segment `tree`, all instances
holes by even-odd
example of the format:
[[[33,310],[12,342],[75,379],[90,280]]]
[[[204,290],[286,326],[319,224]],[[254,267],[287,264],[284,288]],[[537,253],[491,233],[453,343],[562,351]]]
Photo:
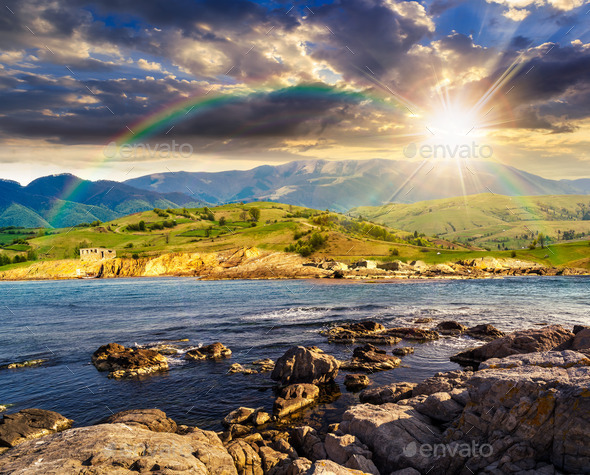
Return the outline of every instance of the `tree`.
[[[226,219],[225,217],[221,217],[219,220],[219,225],[221,226],[225,226],[226,224]]]
[[[260,216],[261,213],[259,208],[255,207],[253,207],[249,209],[248,212],[251,217],[253,221],[257,222],[259,220]]]
[[[540,233],[537,240],[541,247],[543,249],[545,246],[546,237],[545,236],[543,233]]]
[[[240,217],[241,221],[246,221],[247,217],[247,211],[244,209],[243,209],[240,214]]]
[[[141,220],[139,223],[139,230],[141,231],[145,231],[146,229],[145,221]]]

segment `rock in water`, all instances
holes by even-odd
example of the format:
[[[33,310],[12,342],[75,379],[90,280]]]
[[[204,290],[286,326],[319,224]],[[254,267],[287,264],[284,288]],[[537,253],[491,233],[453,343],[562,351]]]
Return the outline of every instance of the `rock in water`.
[[[451,357],[451,361],[464,365],[473,365],[476,367],[482,362],[491,358],[501,358],[512,355],[552,350],[562,344],[574,337],[574,334],[558,325],[553,325],[538,329],[531,329],[514,332],[504,337],[496,339],[482,346],[462,352]]]
[[[327,336],[330,343],[351,343],[358,342],[367,343],[390,344],[397,343],[402,340],[398,337],[382,334],[386,329],[383,325],[372,321],[360,321],[362,322],[349,323],[336,327],[321,333]]]
[[[345,377],[344,383],[348,391],[358,391],[365,388],[370,385],[371,381],[366,375],[362,374],[347,374]]]
[[[414,352],[414,347],[398,347],[400,348],[395,348],[392,350],[392,354],[396,356],[405,356],[409,354],[413,354]]]
[[[10,448],[29,440],[38,438],[50,434],[68,429],[72,426],[73,421],[63,416],[56,412],[32,408],[30,409],[25,409],[13,414],[5,414],[0,422],[0,447]]]
[[[409,340],[426,341],[435,340],[439,339],[439,333],[435,331],[418,328],[408,327],[397,327],[393,328],[387,329],[385,333],[396,337]]]
[[[444,335],[459,335],[463,333],[467,330],[467,327],[455,321],[444,321],[436,325],[435,330]]]
[[[256,409],[249,408],[243,407],[239,407],[239,408],[231,412],[223,419],[222,423],[226,428],[234,424],[240,424],[244,423],[249,420],[256,411]]]
[[[116,343],[112,343],[102,346],[92,354],[92,362],[99,371],[109,371],[109,377],[119,378],[144,375],[168,369],[168,365],[167,358],[156,351],[147,349],[127,348]]]
[[[215,433],[194,428],[185,435],[149,431],[137,426],[117,423],[72,429],[45,437],[40,441],[28,441],[10,450],[0,458],[0,473],[17,473],[21,475],[56,474],[72,473],[79,474],[91,474],[168,473],[207,475],[211,474],[228,475],[238,475],[232,458]]]
[[[319,397],[320,391],[317,385],[310,384],[293,384],[283,389],[281,396],[276,399],[274,406],[274,414],[280,418],[284,417],[301,409],[310,405],[314,404]]]
[[[230,349],[226,347],[220,342],[217,342],[210,345],[204,346],[200,348],[191,350],[185,354],[185,358],[191,360],[196,360],[219,359],[226,358],[230,357],[232,353]]]
[[[339,364],[338,360],[315,347],[306,348],[301,346],[297,346],[290,349],[281,357],[276,362],[275,367],[271,374],[271,378],[283,385],[302,383],[319,384],[333,381],[338,372]]]
[[[355,348],[353,352],[353,357],[350,361],[343,363],[342,368],[349,370],[359,370],[372,372],[392,369],[400,365],[401,361],[398,357],[387,355],[385,350],[382,350],[370,344]]]
[[[471,327],[466,330],[466,334],[473,338],[485,340],[493,340],[505,336],[505,333],[499,330],[493,326],[489,324],[482,324]]]
[[[120,412],[113,415],[107,419],[107,423],[124,423],[129,425],[133,425],[156,432],[166,432],[175,433],[177,430],[177,426],[176,422],[166,416],[166,413],[158,409],[133,409]]]
[[[1,366],[0,369],[17,369],[37,366],[41,365],[49,360],[45,359],[34,359],[32,360],[27,360],[27,361],[11,363],[6,365]]]

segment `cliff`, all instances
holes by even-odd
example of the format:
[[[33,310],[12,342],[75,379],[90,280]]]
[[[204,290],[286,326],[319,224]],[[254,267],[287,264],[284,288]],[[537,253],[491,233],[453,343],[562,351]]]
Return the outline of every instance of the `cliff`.
[[[92,276],[100,278],[176,276],[198,276],[211,279],[268,278],[291,278],[320,277],[331,274],[330,271],[302,265],[307,261],[298,255],[265,251],[252,247],[212,253],[168,253],[156,257],[135,259],[118,258],[95,262],[87,262],[74,259],[36,262],[29,266],[12,269],[0,272],[0,280],[74,279],[83,276]]]
[[[487,278],[523,275],[575,275],[588,274],[582,269],[547,267],[534,263],[512,259],[481,258],[459,261],[455,263],[429,265],[421,261],[406,263],[399,261],[380,263],[373,261],[361,261],[349,265],[330,259],[306,259],[296,254],[291,253],[264,251],[254,247],[245,247],[231,250],[209,253],[192,253],[180,252],[139,259],[117,258],[94,262],[81,261],[76,259],[36,262],[27,267],[21,267],[0,272],[0,280],[74,279],[86,276],[100,278],[178,276],[197,276],[203,279],[281,279],[329,277],[351,279],[416,279],[433,278],[456,279]]]

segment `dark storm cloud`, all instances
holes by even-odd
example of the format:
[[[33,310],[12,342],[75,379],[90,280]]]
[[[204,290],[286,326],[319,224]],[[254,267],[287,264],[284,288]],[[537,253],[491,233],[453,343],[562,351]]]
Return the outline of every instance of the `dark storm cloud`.
[[[102,143],[148,115],[169,103],[169,88],[184,92],[196,92],[195,86],[170,78],[161,81],[132,79],[128,80],[88,81],[83,85],[65,77],[57,81],[32,74],[23,74],[16,78],[18,89],[13,88],[0,90],[0,129],[4,136],[35,137],[45,137],[54,142],[74,144],[89,143]],[[322,85],[309,85],[285,89],[265,94],[256,94],[246,97],[233,99],[228,95],[228,101],[220,106],[194,114],[185,119],[184,114],[166,126],[175,125],[175,135],[185,136],[226,138],[236,136],[241,137],[295,137],[321,133],[327,128],[338,124],[344,120],[353,118],[352,108],[359,102],[357,97]],[[150,107],[146,108],[145,96],[150,98]],[[85,85],[97,93],[91,95]],[[201,95],[205,95],[205,89],[201,89]]]
[[[265,94],[256,94],[244,100],[238,100],[228,105],[206,112],[180,124],[176,133],[197,136],[226,137],[237,136],[299,137],[311,134],[320,134],[330,127],[334,126],[347,119],[352,119],[354,106],[359,102],[358,97],[321,85],[302,85]]]
[[[510,103],[516,115],[515,119],[503,126],[513,128],[545,129],[554,133],[572,132],[577,128],[568,121],[590,117],[590,50],[576,45],[561,46],[557,44],[550,43],[537,48],[532,48],[525,52],[527,59],[519,67],[518,73],[495,94],[504,96]],[[482,97],[488,88],[497,81],[517,57],[517,52],[508,52],[504,56],[497,70],[490,76],[482,80],[466,85],[464,90],[469,90],[472,97]]]
[[[322,32],[317,38],[311,38],[308,47],[309,53],[315,58],[327,61],[350,78],[359,78],[359,71],[367,71],[367,67],[382,78],[394,68],[399,67],[404,55],[414,45],[431,32],[429,21],[422,8],[418,3],[404,3],[399,5],[413,10],[405,14],[392,8],[392,6],[381,0],[366,0],[362,1],[342,0],[341,2],[315,7],[307,20],[318,26]]]

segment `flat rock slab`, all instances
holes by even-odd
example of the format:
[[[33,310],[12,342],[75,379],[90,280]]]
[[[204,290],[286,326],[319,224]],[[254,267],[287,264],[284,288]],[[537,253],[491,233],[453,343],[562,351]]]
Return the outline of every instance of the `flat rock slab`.
[[[96,426],[77,428],[44,437],[42,440],[28,441],[6,452],[0,459],[0,473],[19,473],[19,475],[36,475],[41,473],[47,475],[82,474],[105,475],[109,474],[122,475],[132,473],[163,473],[207,475],[213,473],[221,475],[238,475],[233,460],[215,433],[196,429],[185,435],[149,431],[138,427],[125,424],[102,424]]]
[[[107,423],[124,423],[130,425],[135,425],[142,428],[156,432],[166,432],[175,433],[177,429],[177,425],[176,422],[166,416],[166,413],[158,409],[133,409],[120,412],[113,415],[107,419]]]
[[[573,339],[575,334],[558,325],[553,325],[542,328],[522,330],[511,333],[504,337],[495,339],[485,345],[465,351],[451,357],[451,361],[464,365],[472,365],[477,366],[482,362],[491,358],[503,358],[511,355],[547,351],[551,350]]]

